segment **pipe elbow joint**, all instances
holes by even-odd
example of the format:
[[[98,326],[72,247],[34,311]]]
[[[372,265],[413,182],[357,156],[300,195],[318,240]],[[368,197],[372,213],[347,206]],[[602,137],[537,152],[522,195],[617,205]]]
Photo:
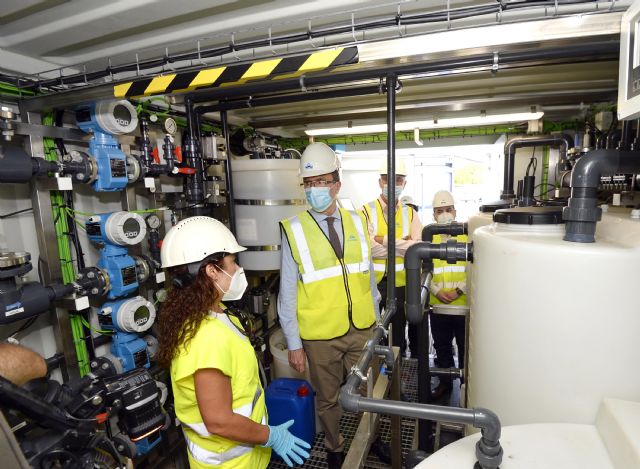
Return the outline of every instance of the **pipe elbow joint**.
[[[357,384],[355,384],[356,378],[355,380],[352,375],[347,381],[345,385],[341,388],[338,400],[342,408],[347,411],[352,412],[359,412],[359,400],[361,396],[355,391]]]
[[[390,346],[374,345],[374,351],[378,356],[383,356],[385,361],[385,365],[388,370],[393,371],[394,359],[393,351]]]

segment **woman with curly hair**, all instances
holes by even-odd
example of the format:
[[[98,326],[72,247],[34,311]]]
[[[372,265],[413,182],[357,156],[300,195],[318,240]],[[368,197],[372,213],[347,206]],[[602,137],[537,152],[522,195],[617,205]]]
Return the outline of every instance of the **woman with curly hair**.
[[[268,426],[264,395],[259,377],[257,360],[252,346],[236,318],[228,315],[221,300],[238,300],[245,291],[247,284],[243,269],[236,264],[235,254],[246,249],[238,244],[232,233],[220,222],[212,218],[199,216],[184,219],[168,231],[161,249],[162,266],[168,270],[173,283],[159,317],[159,363],[170,370],[176,413],[182,425],[186,440],[191,468],[263,468],[267,466],[272,448],[291,467],[293,462],[301,464],[309,455],[307,443],[291,434],[288,429],[293,424],[293,420],[278,426]]]

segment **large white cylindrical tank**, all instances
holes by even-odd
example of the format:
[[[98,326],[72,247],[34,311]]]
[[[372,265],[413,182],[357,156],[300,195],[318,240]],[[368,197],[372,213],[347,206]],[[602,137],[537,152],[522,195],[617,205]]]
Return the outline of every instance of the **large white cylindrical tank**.
[[[237,237],[240,244],[249,249],[239,254],[239,262],[246,270],[276,270],[280,268],[280,234],[279,221],[292,216],[305,209],[306,202],[304,192],[300,185],[301,181],[298,177],[299,160],[285,159],[249,159],[233,161],[232,168]]]
[[[593,423],[603,397],[633,400],[640,398],[640,374],[631,370],[640,361],[640,307],[635,296],[640,284],[640,222],[627,217],[604,214],[597,226],[595,243],[576,243],[563,241],[564,224],[527,224],[534,218],[523,218],[525,224],[515,224],[511,214],[512,223],[497,223],[476,229],[474,233],[474,259],[470,277],[470,325],[468,379],[468,407],[486,407],[497,413],[503,425],[546,422]],[[532,209],[512,209],[518,212]]]

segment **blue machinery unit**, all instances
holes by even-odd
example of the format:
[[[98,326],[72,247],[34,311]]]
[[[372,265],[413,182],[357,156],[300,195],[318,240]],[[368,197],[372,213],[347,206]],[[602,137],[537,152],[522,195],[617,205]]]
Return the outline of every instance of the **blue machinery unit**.
[[[100,258],[97,265],[106,275],[110,281],[107,296],[110,299],[121,298],[137,291],[139,286],[136,265],[136,261],[128,253],[128,247],[140,243],[146,235],[146,224],[140,215],[129,212],[116,212],[105,214],[101,214],[90,217],[86,225],[86,231],[90,241],[100,247]]]
[[[76,110],[76,119],[78,127],[88,133],[92,133],[93,137],[89,144],[91,156],[95,159],[97,175],[92,187],[97,191],[117,191],[123,189],[129,182],[127,157],[121,149],[117,139],[112,135],[119,135],[133,132],[137,127],[138,120],[135,108],[127,101],[98,101]]]

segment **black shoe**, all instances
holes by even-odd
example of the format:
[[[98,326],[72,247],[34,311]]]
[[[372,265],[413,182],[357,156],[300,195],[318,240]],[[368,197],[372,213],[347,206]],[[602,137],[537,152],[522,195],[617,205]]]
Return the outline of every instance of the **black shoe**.
[[[384,443],[379,437],[371,444],[371,453],[375,454],[381,462],[387,464],[391,464],[391,452],[389,443]]]
[[[329,469],[341,469],[342,465],[344,461],[344,452],[334,452],[326,451],[326,459]]]
[[[436,401],[450,394],[452,390],[452,385],[450,384],[446,384],[440,383],[436,388],[432,390],[432,401]]]

